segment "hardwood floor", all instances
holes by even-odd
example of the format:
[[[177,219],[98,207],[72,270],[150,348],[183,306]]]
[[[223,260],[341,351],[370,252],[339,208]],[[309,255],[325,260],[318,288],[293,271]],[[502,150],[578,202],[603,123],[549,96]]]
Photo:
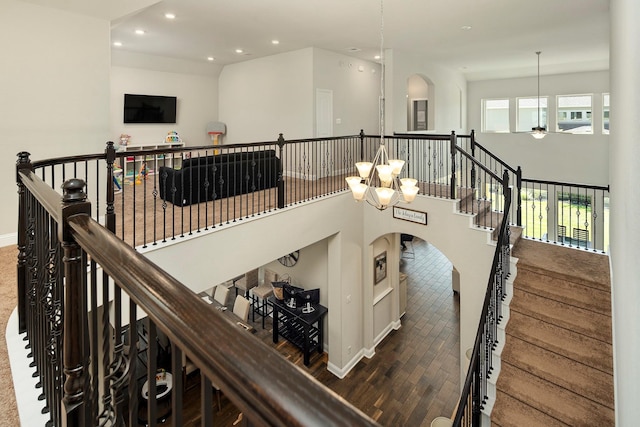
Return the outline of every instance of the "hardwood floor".
[[[327,370],[327,355],[314,353],[309,368],[303,365],[301,352],[282,339],[276,347],[281,354],[384,426],[428,426],[436,416],[451,416],[459,398],[459,297],[451,290],[451,264],[436,248],[421,240],[414,239],[415,258],[402,260],[401,270],[409,275],[407,311],[402,318],[402,328],[390,333],[377,348],[373,359],[363,358],[343,380],[339,379]],[[193,409],[185,408],[185,426],[199,425],[199,387],[192,387],[186,397]],[[231,426],[237,418],[238,412],[223,394],[221,410],[215,414],[215,426]],[[257,336],[270,345],[274,345],[271,340],[271,319],[267,320],[264,331],[256,318]],[[198,381],[197,375],[192,381]]]

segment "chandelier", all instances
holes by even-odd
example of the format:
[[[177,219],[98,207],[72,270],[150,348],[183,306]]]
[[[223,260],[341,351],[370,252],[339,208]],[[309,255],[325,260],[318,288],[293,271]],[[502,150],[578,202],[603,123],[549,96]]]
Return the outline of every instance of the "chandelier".
[[[346,180],[356,201],[365,201],[380,210],[396,205],[401,199],[408,203],[413,201],[418,191],[417,180],[412,178],[398,178],[406,161],[398,159],[390,159],[385,144],[384,130],[385,110],[385,87],[384,38],[384,25],[383,0],[380,1],[380,9],[381,22],[380,31],[380,55],[381,67],[380,90],[380,141],[378,149],[372,162],[359,162],[355,164],[358,171],[359,176],[348,176]]]
[[[536,52],[538,58],[537,63],[537,88],[538,94],[537,98],[538,118],[538,125],[532,128],[532,132],[531,135],[536,139],[543,139],[546,135],[546,127],[540,127],[540,119],[541,115],[540,110],[540,58],[541,50]]]

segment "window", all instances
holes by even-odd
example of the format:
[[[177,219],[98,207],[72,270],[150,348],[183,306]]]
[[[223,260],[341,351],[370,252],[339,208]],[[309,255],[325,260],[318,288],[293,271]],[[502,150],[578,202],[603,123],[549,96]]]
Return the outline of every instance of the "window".
[[[605,134],[609,134],[609,117],[610,109],[609,111],[610,105],[610,96],[607,92],[607,94],[603,94],[603,126],[602,133]]]
[[[540,104],[538,109],[538,97],[530,98],[517,98],[517,132],[530,132],[533,128],[538,126],[538,124],[542,127],[547,127],[547,97],[539,97]]]
[[[483,121],[482,132],[510,132],[509,113],[509,99],[494,99],[492,100],[483,100]]]
[[[557,109],[558,113],[557,128],[557,132],[574,133],[593,133],[592,124],[592,95],[563,95],[557,97]]]

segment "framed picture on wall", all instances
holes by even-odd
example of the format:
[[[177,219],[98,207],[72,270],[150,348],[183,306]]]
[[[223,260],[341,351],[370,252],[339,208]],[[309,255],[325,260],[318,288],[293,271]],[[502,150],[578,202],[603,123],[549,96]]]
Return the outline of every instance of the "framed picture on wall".
[[[386,278],[387,272],[387,253],[386,251],[374,257],[374,284],[377,284]]]

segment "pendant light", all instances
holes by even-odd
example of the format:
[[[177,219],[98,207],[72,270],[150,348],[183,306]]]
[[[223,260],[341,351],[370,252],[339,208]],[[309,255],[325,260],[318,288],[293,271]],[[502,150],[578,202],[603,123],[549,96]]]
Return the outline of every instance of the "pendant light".
[[[419,190],[416,179],[408,178],[398,178],[406,161],[399,159],[390,159],[386,147],[384,133],[385,109],[385,89],[384,36],[384,15],[383,0],[380,0],[380,56],[381,66],[380,89],[380,141],[378,150],[372,162],[357,162],[356,166],[359,176],[347,176],[346,180],[356,201],[365,201],[380,210],[384,210],[389,207],[395,205],[401,201],[411,204]]]
[[[541,120],[540,101],[540,58],[541,50],[536,52],[538,58],[537,61],[537,101],[538,121],[538,125],[532,128],[532,136],[536,139],[543,139],[546,135],[546,127],[540,127]]]

